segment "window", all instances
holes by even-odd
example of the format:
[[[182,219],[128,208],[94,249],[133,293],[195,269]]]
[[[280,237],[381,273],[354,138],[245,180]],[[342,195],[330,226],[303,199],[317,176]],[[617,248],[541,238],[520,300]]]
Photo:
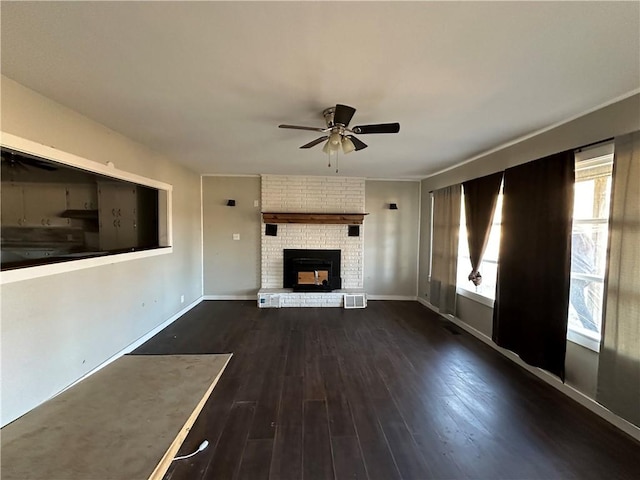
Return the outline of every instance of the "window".
[[[604,283],[607,261],[608,228],[613,164],[613,142],[576,152],[575,169],[570,296],[567,339],[591,349],[599,351],[603,311],[604,293]],[[460,295],[467,296],[492,307],[495,296],[499,250],[501,217],[503,194],[499,194],[488,243],[480,269],[483,282],[477,287],[468,278],[471,268],[467,238],[464,198],[463,193],[460,221],[460,235],[457,274],[457,290]]]
[[[607,259],[608,223],[611,191],[613,158],[613,144],[609,144],[576,153],[572,245],[570,299],[568,326],[568,338],[587,347],[597,350],[599,346],[603,310],[604,290],[604,281]]]
[[[471,265],[467,238],[466,221],[464,202],[464,192],[462,195],[462,204],[461,209],[457,275],[457,286],[458,290],[461,295],[466,295],[470,292],[492,302],[484,302],[492,306],[495,295],[497,276],[497,270],[499,250],[502,204],[503,196],[501,191],[498,197],[489,238],[482,262],[479,269],[482,276],[482,283],[476,287],[472,282],[468,280],[468,276],[471,271]]]
[[[162,254],[171,253],[171,185],[119,170],[110,162],[104,165],[33,142],[4,132],[2,140],[2,189],[1,245],[2,284],[102,265]]]

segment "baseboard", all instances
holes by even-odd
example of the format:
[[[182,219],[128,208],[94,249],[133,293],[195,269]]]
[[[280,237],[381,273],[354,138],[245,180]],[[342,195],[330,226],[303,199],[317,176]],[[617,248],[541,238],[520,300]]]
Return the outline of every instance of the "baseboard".
[[[417,301],[426,307],[437,313],[439,313],[437,309],[437,308],[432,305],[426,300],[420,297],[417,297]]]
[[[59,392],[55,394],[52,398],[64,392],[108,365],[122,356],[131,352],[140,346],[182,316],[195,307],[203,301],[203,297],[201,297],[187,306],[159,325],[118,352]]]
[[[205,295],[201,298],[204,300],[253,300],[257,301],[257,293],[253,295]]]
[[[562,382],[556,377],[542,369],[528,365],[519,356],[512,352],[496,345],[491,338],[467,324],[458,318],[450,315],[438,314],[442,317],[450,321],[497,351],[518,365],[536,376],[605,420],[614,426],[640,442],[640,428],[625,420],[581,392],[570,386]],[[437,313],[439,313],[437,308],[419,297],[418,302]]]
[[[416,301],[416,297],[414,296],[389,295],[383,295],[367,294],[367,300],[376,300],[399,301]]]

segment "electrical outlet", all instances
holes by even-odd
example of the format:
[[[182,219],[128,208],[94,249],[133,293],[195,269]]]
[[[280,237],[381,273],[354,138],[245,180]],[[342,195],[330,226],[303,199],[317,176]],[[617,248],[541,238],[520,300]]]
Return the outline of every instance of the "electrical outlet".
[[[254,200],[254,207],[259,207],[259,200]]]
[[[181,303],[184,303],[184,295],[181,295],[180,299]]]

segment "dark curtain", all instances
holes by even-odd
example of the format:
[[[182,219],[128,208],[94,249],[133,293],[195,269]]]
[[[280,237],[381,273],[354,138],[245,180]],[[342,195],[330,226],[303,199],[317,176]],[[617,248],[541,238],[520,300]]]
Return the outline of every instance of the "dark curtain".
[[[504,172],[502,224],[496,295],[493,317],[493,339],[497,344],[518,354],[528,364],[545,369],[564,380],[564,371],[570,278],[571,238],[574,174],[574,155],[571,150],[508,169]]]
[[[464,191],[466,224],[471,265],[472,269],[468,279],[478,286],[482,280],[479,269],[489,236],[503,175],[503,171],[495,174],[468,181],[463,183]]]

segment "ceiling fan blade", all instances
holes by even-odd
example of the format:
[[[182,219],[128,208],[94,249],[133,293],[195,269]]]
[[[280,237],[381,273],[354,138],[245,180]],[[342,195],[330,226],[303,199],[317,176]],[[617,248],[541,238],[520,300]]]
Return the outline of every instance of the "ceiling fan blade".
[[[355,151],[358,151],[368,147],[368,145],[353,136],[347,136],[353,143],[355,147]]]
[[[46,162],[35,160],[31,160],[27,161],[26,159],[22,162],[32,167],[40,169],[47,171],[56,171],[58,168]]]
[[[341,124],[346,127],[349,123],[355,113],[356,109],[347,105],[337,104],[335,109],[334,116],[334,124]]]
[[[368,134],[391,133],[398,133],[400,129],[399,123],[387,123],[385,124],[376,124],[357,126],[353,127],[353,132],[359,134]]]
[[[313,131],[324,132],[328,130],[326,128],[316,127],[297,126],[295,125],[288,125],[282,124],[284,125],[279,125],[279,128],[291,129],[302,130]]]
[[[328,136],[324,136],[316,139],[298,148],[305,149],[310,148],[318,144],[323,142],[329,138]]]
[[[7,152],[3,151],[2,162],[10,167],[27,171],[31,168],[36,168],[48,171],[56,171],[58,168],[54,165],[46,161],[36,159],[27,157],[19,156],[12,152]]]

